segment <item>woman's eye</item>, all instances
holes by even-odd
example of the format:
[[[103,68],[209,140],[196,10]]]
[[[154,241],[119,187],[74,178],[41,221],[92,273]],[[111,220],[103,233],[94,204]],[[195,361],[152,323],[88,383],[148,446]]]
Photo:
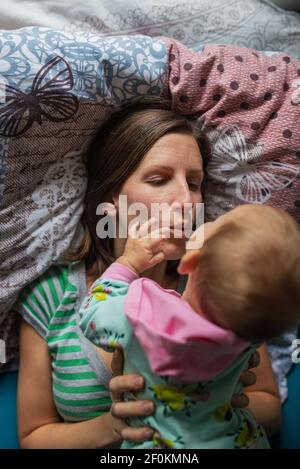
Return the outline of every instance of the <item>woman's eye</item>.
[[[164,182],[166,181],[163,179],[155,179],[157,180],[152,180],[146,181],[149,183],[154,185],[158,185],[163,183]]]
[[[194,191],[192,192],[200,191],[201,189],[201,184],[203,183],[196,181],[198,182],[190,182],[188,183],[190,190]],[[163,178],[165,179],[152,179],[147,181],[147,183],[149,183],[152,185],[159,185],[163,184],[167,182],[167,179]]]
[[[201,183],[189,183],[189,186],[192,191],[200,191],[201,189]]]

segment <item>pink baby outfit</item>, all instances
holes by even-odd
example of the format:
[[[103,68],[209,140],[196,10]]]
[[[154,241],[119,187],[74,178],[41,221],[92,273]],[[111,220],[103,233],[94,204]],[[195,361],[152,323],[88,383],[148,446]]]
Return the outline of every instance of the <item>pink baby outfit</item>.
[[[123,449],[188,448],[269,448],[269,444],[263,429],[247,409],[236,409],[231,406],[232,396],[241,392],[240,375],[247,367],[257,345],[241,341],[233,332],[218,327],[198,314],[173,290],[163,289],[155,282],[146,278],[137,278],[136,274],[122,264],[113,263],[94,284],[79,313],[81,317],[80,326],[85,336],[96,345],[109,352],[122,348],[124,356],[124,374],[142,374],[144,379],[144,387],[136,393],[129,392],[124,394],[125,401],[140,400],[152,400],[155,404],[155,412],[152,416],[132,418],[128,422],[133,427],[148,426],[156,430],[152,439],[141,442],[124,441],[122,445]]]
[[[130,285],[125,301],[125,312],[132,326],[135,336],[144,350],[153,373],[160,375],[176,377],[180,381],[186,383],[198,381],[206,381],[212,379],[234,361],[250,344],[236,336],[232,331],[224,329],[202,317],[194,311],[188,302],[184,300],[178,292],[170,289],[165,289],[155,282],[147,278],[138,278],[128,267],[116,262],[107,269],[102,277],[126,282]]]

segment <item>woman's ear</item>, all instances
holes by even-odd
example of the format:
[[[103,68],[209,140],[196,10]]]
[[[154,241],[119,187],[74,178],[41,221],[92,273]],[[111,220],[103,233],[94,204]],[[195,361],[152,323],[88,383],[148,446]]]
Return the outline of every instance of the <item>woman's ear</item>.
[[[179,274],[188,274],[194,271],[197,266],[199,265],[201,254],[201,250],[199,249],[192,249],[194,250],[190,250],[184,254],[178,266],[177,270]]]
[[[110,198],[110,203],[114,205],[116,210],[118,210],[119,206],[119,194],[112,194]]]

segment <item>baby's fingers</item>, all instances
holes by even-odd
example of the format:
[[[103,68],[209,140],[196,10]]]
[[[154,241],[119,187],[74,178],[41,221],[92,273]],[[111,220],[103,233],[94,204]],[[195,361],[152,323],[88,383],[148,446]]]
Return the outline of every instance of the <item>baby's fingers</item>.
[[[131,223],[130,224],[128,229],[128,233],[129,237],[134,239],[139,238],[140,230],[139,225],[140,225],[139,221]]]
[[[157,221],[156,217],[152,217],[141,225],[139,229],[139,236],[141,237],[145,237],[149,236],[150,233],[150,236],[153,229],[158,228],[159,224],[158,219]],[[150,228],[150,232],[149,234],[149,230]]]
[[[148,235],[152,242],[152,245],[159,244],[157,243],[162,239],[167,238],[170,236],[170,229],[167,227],[163,227],[159,228],[150,232],[150,234],[145,236],[146,238]]]
[[[165,255],[163,251],[156,253],[149,262],[150,266],[153,266],[161,262],[165,259]]]

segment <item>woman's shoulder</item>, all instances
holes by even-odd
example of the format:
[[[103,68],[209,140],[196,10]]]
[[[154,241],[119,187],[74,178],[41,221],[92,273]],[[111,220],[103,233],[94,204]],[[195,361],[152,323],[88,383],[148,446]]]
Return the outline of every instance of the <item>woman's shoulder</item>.
[[[79,280],[79,271],[81,274],[84,270],[84,263],[81,261],[72,261],[67,263],[61,264],[54,264],[43,273],[26,287],[25,286],[24,290],[31,290],[49,286],[48,293],[53,293],[53,287],[62,292],[64,292],[70,285],[76,287]]]
[[[53,265],[37,278],[23,289],[20,294],[18,300],[13,308],[20,313],[24,319],[40,331],[41,335],[45,336],[47,327],[51,320],[55,312],[61,303],[65,295],[76,294],[79,286],[78,269],[82,271],[83,267],[77,262],[70,262],[64,265],[58,264]]]
[[[69,283],[70,273],[73,269],[73,262],[64,265],[60,264],[54,264],[38,277],[23,289],[22,293],[28,293],[34,291],[40,292],[44,291],[45,294],[50,296],[56,293],[56,295],[60,296],[59,293],[64,293]]]

